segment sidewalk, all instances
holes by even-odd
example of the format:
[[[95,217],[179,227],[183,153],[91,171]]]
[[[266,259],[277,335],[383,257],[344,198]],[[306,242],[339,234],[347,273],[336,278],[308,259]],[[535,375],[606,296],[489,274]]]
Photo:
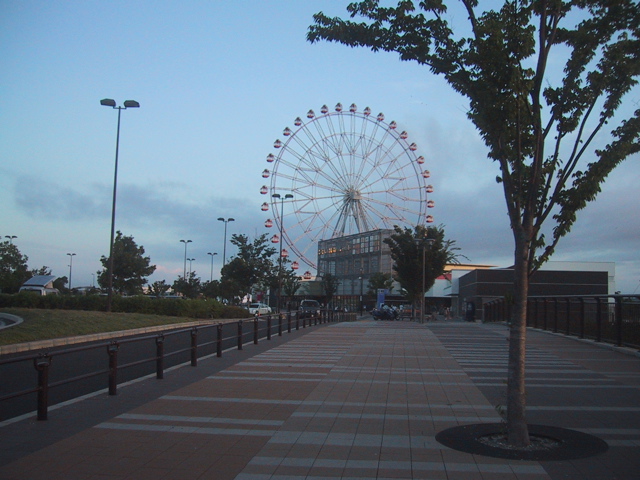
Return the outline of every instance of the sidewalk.
[[[456,425],[500,422],[494,406],[503,403],[508,329],[501,325],[485,325],[456,322],[416,323],[360,321],[319,327],[246,347],[242,352],[225,352],[224,357],[201,360],[197,368],[185,367],[166,374],[164,381],[150,380],[120,388],[118,397],[97,396],[51,411],[47,423],[28,419],[0,427],[0,480],[77,479],[105,480],[234,479],[242,480],[327,479],[516,479],[520,480],[565,479],[636,479],[640,470],[640,359],[571,339],[534,331],[529,331],[528,366],[528,421],[583,431],[604,439],[611,447],[604,455],[578,460],[547,462],[507,460],[464,453],[443,446],[434,439],[438,432]]]

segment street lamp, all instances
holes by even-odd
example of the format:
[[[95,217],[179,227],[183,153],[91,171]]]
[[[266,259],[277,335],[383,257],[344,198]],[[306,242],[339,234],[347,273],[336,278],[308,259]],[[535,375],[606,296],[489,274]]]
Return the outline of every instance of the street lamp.
[[[68,253],[66,254],[70,257],[69,274],[69,290],[70,292],[72,288],[71,284],[72,272],[72,258],[77,254],[75,253]]]
[[[214,253],[208,252],[207,254],[211,256],[211,269],[210,278],[210,282],[212,282],[213,276],[213,264],[214,256],[218,254],[215,251]]]
[[[284,200],[293,198],[293,194],[286,194],[283,198],[280,194],[276,193],[272,194],[272,198],[280,199],[281,203],[280,228],[280,233],[279,238],[280,242],[279,267],[279,276],[277,302],[277,309],[280,313],[280,301],[282,285],[282,273],[283,245],[283,222],[284,224],[283,212]]]
[[[191,279],[192,267],[192,262],[195,261],[195,258],[190,258],[186,259],[189,261],[189,279]]]
[[[221,217],[216,220],[224,222],[224,235],[223,256],[223,266],[226,265],[226,246],[227,230],[227,226],[228,222],[231,222],[236,220],[234,218],[230,218],[226,219]]]
[[[8,238],[10,242],[11,245],[13,241],[13,239],[19,238],[18,237],[14,235],[8,236],[10,235],[6,235],[5,238]]]
[[[363,300],[363,279],[364,281],[363,269],[361,269],[359,278],[360,282],[360,314],[362,317],[363,313],[363,309],[364,305]]]
[[[422,260],[421,264],[422,276],[422,285],[420,303],[420,323],[424,323],[424,308],[425,284],[425,271],[426,267],[425,263],[425,245],[431,246],[435,241],[434,239],[422,238],[416,238],[415,240],[416,246],[421,247],[422,251]]]
[[[134,100],[126,100],[122,106],[116,106],[116,102],[112,99],[102,99],[100,102],[101,105],[111,107],[118,110],[117,132],[116,141],[114,180],[112,206],[111,228],[109,261],[108,274],[108,283],[107,312],[111,311],[112,298],[113,294],[113,278],[114,262],[113,253],[115,229],[116,198],[117,184],[118,160],[121,111],[128,108],[139,108],[140,104]]]
[[[186,272],[187,252],[187,244],[192,242],[192,240],[185,240],[181,239],[180,242],[183,243],[184,243],[185,247],[184,259],[183,278],[186,282]]]

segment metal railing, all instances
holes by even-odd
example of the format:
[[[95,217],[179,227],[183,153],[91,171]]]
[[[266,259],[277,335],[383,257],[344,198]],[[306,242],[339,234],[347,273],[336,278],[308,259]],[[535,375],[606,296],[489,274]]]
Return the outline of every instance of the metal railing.
[[[551,331],[621,346],[640,349],[640,295],[591,295],[587,296],[528,296],[527,311],[527,326]],[[512,313],[512,304],[503,298],[499,298],[484,303],[484,322],[510,322]]]
[[[147,364],[147,369],[137,377],[149,375],[148,364],[155,362],[155,377],[163,380],[167,359],[175,358],[175,364],[179,364],[182,357],[187,355],[191,366],[196,368],[200,352],[207,351],[221,358],[224,344],[231,349],[235,344],[240,351],[246,343],[258,344],[260,339],[271,340],[273,335],[282,336],[285,329],[290,333],[295,330],[331,322],[354,321],[356,313],[322,311],[319,315],[301,316],[294,312],[253,317],[225,323],[219,323],[188,328],[179,328],[155,334],[94,343],[76,347],[9,357],[0,360],[0,368],[4,386],[0,388],[0,405],[7,401],[36,394],[37,420],[47,420],[51,389],[100,377],[106,377],[106,385],[109,395],[117,395],[119,374],[128,369]],[[37,373],[36,385],[28,385],[25,366],[32,363]],[[75,367],[73,376],[64,376],[71,362]],[[129,361],[121,362],[123,353],[127,354]],[[104,351],[105,355],[98,354],[96,362],[95,351]],[[90,368],[97,363],[99,368]],[[56,374],[57,379],[52,379],[52,374]],[[227,337],[222,331],[226,327]],[[64,356],[73,358],[65,361]],[[88,359],[90,353],[95,356]],[[170,348],[165,348],[171,342]]]

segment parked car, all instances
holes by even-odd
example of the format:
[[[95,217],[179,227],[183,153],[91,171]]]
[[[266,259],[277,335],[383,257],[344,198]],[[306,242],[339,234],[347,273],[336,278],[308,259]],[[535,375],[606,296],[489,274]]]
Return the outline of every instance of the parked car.
[[[319,302],[315,300],[301,300],[299,307],[299,318],[307,318],[313,316],[319,316],[321,307]]]
[[[250,314],[255,315],[271,314],[272,312],[272,308],[267,305],[263,303],[251,303],[248,309]]]

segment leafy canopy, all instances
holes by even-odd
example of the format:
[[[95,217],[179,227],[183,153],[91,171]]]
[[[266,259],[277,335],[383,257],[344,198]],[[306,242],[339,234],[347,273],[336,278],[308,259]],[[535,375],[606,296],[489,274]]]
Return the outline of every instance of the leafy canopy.
[[[144,257],[145,250],[143,246],[138,246],[132,236],[124,236],[121,231],[117,231],[114,241],[113,252],[114,257],[113,290],[118,293],[131,295],[142,294],[142,288],[147,282],[147,276],[152,275],[156,268],[156,265],[150,265],[150,257]],[[103,266],[103,270],[97,272],[99,285],[103,288],[107,288],[108,284],[108,278],[109,258],[103,255],[100,260]]]
[[[328,40],[348,45],[398,53],[401,59],[427,65],[434,74],[444,75],[450,86],[469,100],[468,116],[477,128],[488,148],[488,156],[498,163],[510,220],[516,242],[526,243],[524,256],[530,273],[550,257],[560,238],[569,232],[576,219],[576,214],[597,196],[606,177],[625,158],[639,151],[640,110],[636,110],[630,118],[616,119],[615,114],[623,99],[637,83],[640,67],[640,9],[636,0],[527,0],[505,1],[500,9],[481,11],[477,0],[461,0],[469,20],[468,35],[454,32],[446,19],[447,5],[440,0],[398,2],[397,7],[383,7],[375,0],[350,3],[347,10],[354,21],[328,17],[321,12],[315,15],[307,36],[309,41]],[[547,71],[549,63],[561,61],[566,53],[563,75]],[[541,227],[550,217],[554,222],[551,238],[547,241]],[[615,120],[615,125],[607,135],[606,124]],[[596,143],[603,138],[609,143],[598,148]]]

